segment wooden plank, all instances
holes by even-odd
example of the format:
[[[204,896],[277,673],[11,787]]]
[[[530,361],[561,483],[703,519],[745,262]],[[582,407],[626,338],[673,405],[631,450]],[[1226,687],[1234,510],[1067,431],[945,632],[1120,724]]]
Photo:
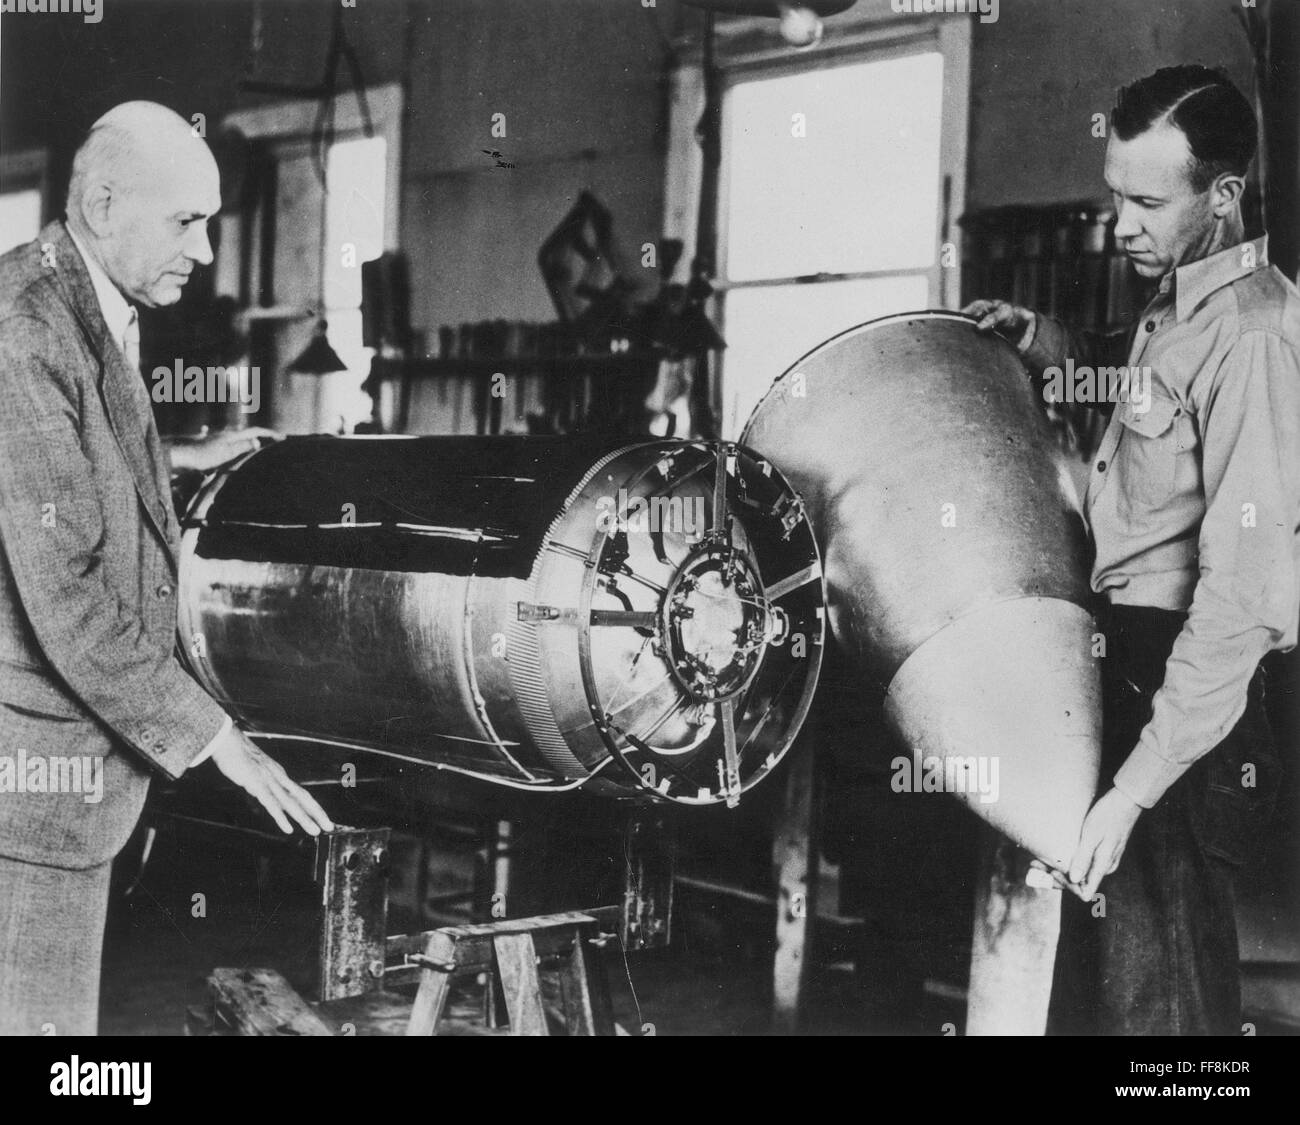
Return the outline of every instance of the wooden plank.
[[[451,978],[452,967],[456,962],[457,951],[455,941],[441,931],[432,931],[424,952],[424,957],[444,968],[425,967],[421,973],[419,987],[411,1011],[406,1033],[409,1036],[430,1036],[435,1034],[445,1006]]]
[[[412,965],[401,967],[401,972],[419,967],[420,983],[406,1033],[410,1035],[436,1035],[445,1007],[452,977],[487,971],[492,980],[499,980],[513,1035],[550,1035],[542,986],[542,965],[547,964],[546,982],[552,986],[551,1004],[564,1019],[571,1035],[613,1035],[615,1030],[607,982],[588,939],[596,937],[601,926],[587,913],[570,912],[481,925],[449,927],[428,933],[425,950]],[[390,954],[402,948],[407,958],[414,934],[389,941]],[[390,982],[399,970],[395,968],[386,975]]]
[[[593,923],[595,919],[587,913],[574,911],[480,924],[446,927],[442,931],[452,936],[459,942],[469,938],[484,937],[493,938],[498,936],[531,933],[538,930]]]
[[[476,925],[447,927],[427,933],[444,935],[451,942],[458,971],[475,972],[489,971],[493,968],[494,951],[493,940],[500,935],[531,934],[537,955],[547,958],[565,953],[576,927],[593,925],[594,920],[590,915],[578,912],[567,913]],[[397,967],[384,975],[391,986],[402,979],[402,969]],[[390,941],[388,948],[391,953],[398,946]],[[402,943],[409,951],[409,942]]]
[[[1037,889],[1027,886],[1024,879],[1031,857],[991,828],[983,828],[980,849],[980,871],[977,886],[966,1030],[968,1036],[1008,1035],[1041,1036],[1046,1032],[1060,924],[1062,893],[1059,889]]]
[[[582,955],[583,936],[577,935],[572,952],[555,973],[559,988],[560,1006],[564,1019],[567,1035],[572,1036],[587,1036],[595,1034],[593,1029],[594,1021],[584,962]]]
[[[241,1034],[252,1036],[332,1036],[332,1031],[278,972],[268,969],[248,969],[216,968],[208,979],[208,986],[219,1014]]]
[[[797,1027],[815,906],[818,861],[815,834],[814,784],[815,738],[810,735],[810,723],[789,756],[791,765],[785,803],[777,828],[773,845],[778,885],[776,936],[777,944],[773,969],[773,1021],[777,1031],[789,1033]]]
[[[431,936],[443,929],[431,929],[425,931],[389,936],[386,945],[386,959],[389,966],[400,966],[410,954],[424,954]],[[622,914],[621,906],[605,906],[559,915],[541,916],[545,918],[561,918],[580,924],[595,921],[602,931],[612,933],[617,931]],[[516,922],[502,922],[442,928],[458,934],[467,933],[489,938],[496,932],[519,932],[537,927],[524,924],[536,922],[537,918],[527,918]],[[493,926],[506,926],[505,931],[495,931]]]
[[[495,935],[493,941],[510,1023],[510,1034],[517,1036],[548,1036],[549,1030],[543,1006],[536,951],[531,932],[512,932]]]
[[[560,989],[561,1005],[568,1036],[602,1036],[615,1034],[612,1010],[603,968],[598,962],[596,953],[588,939],[594,935],[594,930],[576,933],[572,951],[557,972]]]

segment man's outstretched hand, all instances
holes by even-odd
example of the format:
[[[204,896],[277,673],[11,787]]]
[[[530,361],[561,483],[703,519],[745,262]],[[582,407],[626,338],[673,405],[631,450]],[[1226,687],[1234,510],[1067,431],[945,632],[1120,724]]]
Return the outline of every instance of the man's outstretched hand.
[[[1070,862],[1068,876],[1071,883],[1082,890],[1078,892],[1085,901],[1091,901],[1103,878],[1115,871],[1120,863],[1132,831],[1143,809],[1118,789],[1111,788],[1094,805],[1086,817],[1074,856]]]
[[[284,833],[293,833],[290,817],[308,834],[314,836],[335,826],[323,809],[306,790],[290,779],[282,767],[257,747],[236,727],[232,727],[213,749],[211,759],[225,776],[259,801]]]
[[[276,431],[260,427],[250,426],[242,429],[232,430],[219,430],[196,439],[181,439],[172,441],[167,445],[173,471],[192,470],[207,472],[259,447],[264,442],[279,440],[284,436]]]

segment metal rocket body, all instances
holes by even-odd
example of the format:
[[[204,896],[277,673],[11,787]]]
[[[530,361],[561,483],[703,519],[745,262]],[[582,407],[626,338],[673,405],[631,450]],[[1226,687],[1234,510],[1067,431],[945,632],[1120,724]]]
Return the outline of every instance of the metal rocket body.
[[[742,441],[773,460],[803,496],[824,554],[832,632],[866,679],[886,691],[886,715],[915,758],[943,770],[945,786],[1001,831],[1057,868],[1067,865],[1097,784],[1102,708],[1089,599],[1086,531],[1070,478],[1015,351],[1000,339],[978,334],[969,319],[949,313],[919,313],[886,318],[843,333],[813,350],[777,381],[749,418]],[[997,777],[996,793],[975,780]]]
[[[612,448],[601,438],[300,437],[279,442],[213,475],[188,507],[182,544],[179,638],[194,675],[256,736],[344,748],[535,792],[568,789],[692,805],[732,804],[770,772],[793,743],[816,689],[824,625],[822,571],[814,537],[797,497],[772,465],[731,444],[662,440]]]

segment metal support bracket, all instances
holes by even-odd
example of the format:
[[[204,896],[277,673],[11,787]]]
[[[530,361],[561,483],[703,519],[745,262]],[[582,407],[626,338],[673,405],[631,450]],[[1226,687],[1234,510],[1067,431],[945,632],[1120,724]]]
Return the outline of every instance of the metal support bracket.
[[[389,829],[338,828],[317,838],[316,880],[321,889],[322,910],[319,937],[319,968],[318,999],[325,1001],[356,996],[379,990],[383,986],[385,963],[389,860]]]

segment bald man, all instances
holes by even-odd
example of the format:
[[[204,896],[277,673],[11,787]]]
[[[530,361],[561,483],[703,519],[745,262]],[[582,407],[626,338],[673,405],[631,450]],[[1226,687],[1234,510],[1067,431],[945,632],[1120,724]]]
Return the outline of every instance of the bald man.
[[[192,270],[213,260],[206,224],[220,206],[218,171],[210,152],[181,117],[152,102],[120,104],[95,124],[74,158],[64,222],[52,222],[30,243],[0,257],[0,718],[0,1034],[93,1034],[97,1025],[99,968],[111,861],[132,834],[154,772],[176,778],[209,756],[221,773],[256,797],[285,834],[296,824],[313,835],[333,827],[319,804],[248,740],[184,670],[175,652],[178,528],[169,501],[169,467],[139,369],[138,309],[176,303]],[[242,451],[241,438],[189,451],[188,465],[206,469]]]

